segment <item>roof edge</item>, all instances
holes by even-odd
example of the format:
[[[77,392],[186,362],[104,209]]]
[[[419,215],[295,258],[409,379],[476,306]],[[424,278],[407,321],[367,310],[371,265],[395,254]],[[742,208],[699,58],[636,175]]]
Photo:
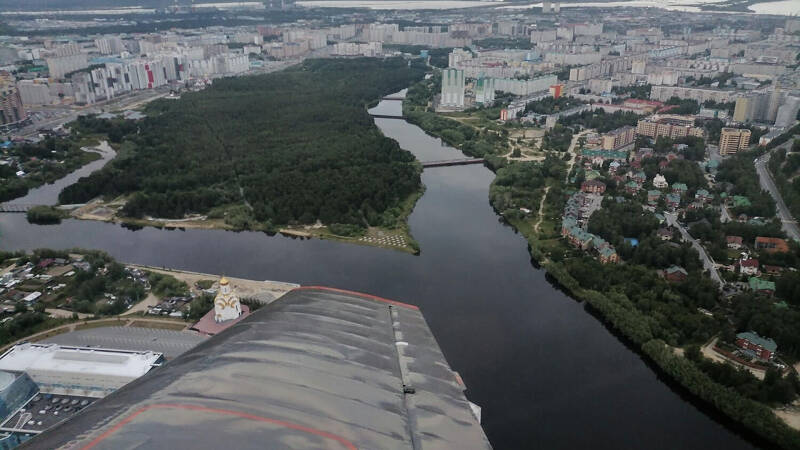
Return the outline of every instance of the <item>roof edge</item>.
[[[354,291],[324,286],[310,285],[312,286],[303,286],[296,288],[288,292],[304,290],[323,290],[341,293],[343,294],[354,295],[371,300],[389,304],[406,308],[419,311],[419,307],[410,304],[388,299],[370,294]]]

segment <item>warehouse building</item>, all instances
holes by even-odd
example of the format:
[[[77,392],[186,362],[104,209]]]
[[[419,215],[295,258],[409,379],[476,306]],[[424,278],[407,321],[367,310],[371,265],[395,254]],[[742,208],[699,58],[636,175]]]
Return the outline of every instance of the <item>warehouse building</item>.
[[[0,370],[24,372],[36,383],[43,392],[98,398],[103,397],[145,374],[153,368],[160,365],[164,357],[161,353],[61,346],[54,344],[40,344],[26,343],[16,345],[0,356]]]

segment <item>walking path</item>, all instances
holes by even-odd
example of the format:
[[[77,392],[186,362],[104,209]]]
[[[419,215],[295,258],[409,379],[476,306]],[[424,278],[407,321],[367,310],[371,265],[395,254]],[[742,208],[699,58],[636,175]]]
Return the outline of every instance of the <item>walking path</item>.
[[[543,209],[545,200],[551,186],[546,186],[541,200],[539,205],[538,212],[538,217],[537,221],[534,226],[534,231],[538,234],[541,223],[543,219]]]
[[[593,129],[589,129],[573,135],[572,140],[568,149],[567,153],[571,156],[568,165],[565,178],[565,183],[568,183],[570,174],[573,167],[576,161],[578,156],[575,152],[575,148],[580,137],[581,137],[594,131]]]

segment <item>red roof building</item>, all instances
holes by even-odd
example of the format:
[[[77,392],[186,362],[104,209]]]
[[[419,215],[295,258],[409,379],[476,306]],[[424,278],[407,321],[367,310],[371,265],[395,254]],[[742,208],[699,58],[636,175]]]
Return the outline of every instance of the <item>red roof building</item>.
[[[755,249],[759,250],[763,250],[769,253],[785,253],[789,251],[789,247],[787,241],[783,239],[771,237],[766,237],[758,236],[755,241]]]
[[[591,193],[602,194],[606,191],[606,186],[604,183],[597,180],[588,180],[583,182],[581,186],[581,190],[586,193]]]

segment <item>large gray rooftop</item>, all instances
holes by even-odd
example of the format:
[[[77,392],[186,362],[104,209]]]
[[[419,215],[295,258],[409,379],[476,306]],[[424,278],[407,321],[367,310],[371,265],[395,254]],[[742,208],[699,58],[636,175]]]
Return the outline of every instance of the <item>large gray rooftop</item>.
[[[47,338],[41,343],[53,343],[61,345],[83,347],[97,347],[102,348],[141,351],[151,351],[163,353],[166,358],[171,359],[181,354],[206,339],[206,337],[193,332],[162,329],[131,327],[102,327],[79,330],[64,333]]]
[[[353,292],[313,287],[293,290],[277,301],[256,311],[249,317],[86,409],[79,415],[25,444],[33,448],[143,448],[154,449],[193,448],[278,448],[457,449],[490,448],[486,438],[465,397],[463,384],[450,368],[417,307]]]

